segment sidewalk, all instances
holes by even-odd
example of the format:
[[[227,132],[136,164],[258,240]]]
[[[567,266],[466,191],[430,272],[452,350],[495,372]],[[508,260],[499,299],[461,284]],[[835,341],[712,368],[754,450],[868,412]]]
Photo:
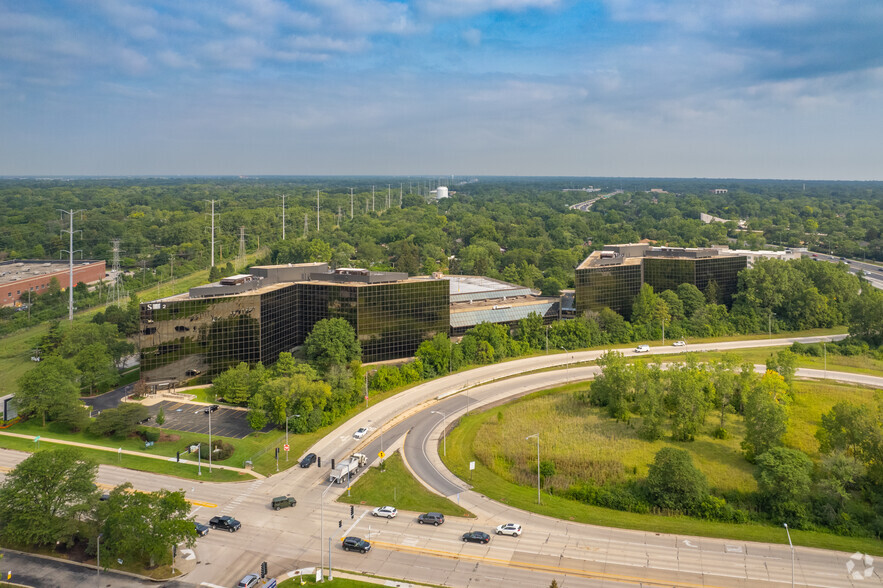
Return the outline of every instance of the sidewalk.
[[[63,440],[46,437],[41,435],[39,440],[47,442],[115,453],[119,453],[164,461],[170,461],[175,459],[169,456],[163,456],[128,450],[115,449],[103,446],[95,445],[72,441]],[[230,466],[215,464],[212,467],[233,471],[252,476],[259,479],[263,479],[267,477],[252,470]],[[28,439],[32,441],[36,439],[36,436],[15,433],[4,431],[0,431],[0,435],[19,438]],[[180,463],[184,464],[197,465],[197,463],[192,461],[182,459]]]

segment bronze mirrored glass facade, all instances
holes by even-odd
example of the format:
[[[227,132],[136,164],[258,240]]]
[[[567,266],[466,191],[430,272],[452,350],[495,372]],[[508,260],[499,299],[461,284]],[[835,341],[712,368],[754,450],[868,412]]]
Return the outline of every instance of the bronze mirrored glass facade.
[[[634,298],[639,293],[642,282],[642,274],[640,262],[631,264],[584,268],[577,268],[575,278],[575,295],[577,312],[582,313],[587,310],[597,312],[606,307],[615,311],[626,318],[630,317]]]
[[[141,304],[141,375],[148,381],[180,381],[199,374],[216,374],[240,363],[272,365],[280,353],[301,345],[315,323],[325,318],[344,318],[354,327],[362,347],[362,361],[369,362],[412,356],[421,342],[449,329],[449,283],[443,279],[406,279],[385,283],[334,283],[318,281],[270,285],[237,295],[201,298],[182,295]]]

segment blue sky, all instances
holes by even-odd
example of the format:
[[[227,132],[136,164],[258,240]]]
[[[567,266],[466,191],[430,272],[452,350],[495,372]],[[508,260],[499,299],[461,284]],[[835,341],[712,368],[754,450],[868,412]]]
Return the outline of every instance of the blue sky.
[[[299,0],[0,0],[0,175],[258,174],[535,175],[883,179],[880,148],[883,122],[883,3],[873,0],[641,0]]]

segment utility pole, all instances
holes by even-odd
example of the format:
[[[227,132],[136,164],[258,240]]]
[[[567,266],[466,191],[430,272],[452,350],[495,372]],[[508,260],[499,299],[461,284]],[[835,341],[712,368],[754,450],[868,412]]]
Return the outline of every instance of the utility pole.
[[[215,248],[215,221],[214,206],[217,200],[205,200],[206,202],[210,202],[211,206],[211,267],[214,267],[215,263],[215,258],[214,254]]]
[[[351,194],[351,208],[350,212],[351,220],[353,217],[354,210],[353,207],[353,202],[354,204],[353,195],[353,188],[350,188]]]
[[[112,280],[109,292],[108,291],[107,302],[109,304],[118,304],[121,298],[120,285],[120,245],[121,239],[111,239],[113,256],[112,261],[112,271],[111,269]]]
[[[320,209],[319,194],[319,190],[317,190],[317,231],[318,233],[320,227],[319,225],[320,221],[319,214]]]
[[[73,236],[75,232],[83,232],[79,230],[74,232],[73,228],[73,218],[76,213],[83,212],[82,210],[74,210],[72,209],[68,211],[60,210],[62,216],[67,213],[69,216],[69,229],[60,231],[63,233],[67,232],[69,235],[69,250],[61,250],[69,253],[69,285],[68,289],[69,297],[69,321],[72,321],[73,317],[73,291],[74,287],[73,266],[73,259],[74,253],[78,251],[82,254],[82,250],[73,250]]]
[[[238,262],[241,267],[245,266],[246,257],[245,234],[245,227],[240,225],[240,233],[239,256]]]
[[[337,225],[338,229],[340,227],[341,217],[342,215],[341,208],[339,205],[338,209],[337,218]]]
[[[282,240],[286,240],[285,225],[285,199],[286,195],[284,193],[280,196],[282,196]]]
[[[400,209],[402,207],[403,199],[403,183],[400,183],[400,198],[399,205]]]
[[[372,191],[371,210],[372,212],[376,210],[375,205],[375,186],[372,185]]]
[[[388,184],[388,191],[387,204],[386,208],[388,209],[391,208],[391,184]]]
[[[304,239],[306,239],[308,235],[308,215],[309,214],[305,213],[304,224],[304,230],[303,235]]]

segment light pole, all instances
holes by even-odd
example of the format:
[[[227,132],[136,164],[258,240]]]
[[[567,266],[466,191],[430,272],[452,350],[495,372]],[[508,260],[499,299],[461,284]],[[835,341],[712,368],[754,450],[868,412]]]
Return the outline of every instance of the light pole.
[[[320,570],[324,570],[324,497],[328,490],[333,486],[330,482],[320,498]],[[329,565],[330,563],[330,550],[329,552]]]
[[[533,437],[536,437],[537,443],[537,503],[540,504],[541,503],[540,492],[540,485],[541,481],[540,474],[540,450],[539,446],[540,444],[539,433],[535,433],[526,437],[525,440],[527,440]]]
[[[566,383],[569,383],[569,362],[565,362],[566,376]],[[566,349],[562,346],[561,345],[560,349],[564,350],[566,355],[568,353],[567,349]]]
[[[545,325],[545,349],[547,355],[549,350],[548,341],[548,335],[549,325]]]
[[[446,425],[446,414],[441,411],[436,411],[434,410],[430,412],[433,414],[438,414],[442,415],[443,421],[443,430],[442,434],[443,444],[443,454],[446,458],[446,437],[445,433]]]
[[[212,472],[212,454],[211,433],[211,423],[212,411],[210,407],[209,412],[209,467],[210,475]]]
[[[792,588],[794,587],[794,550],[793,545],[790,538],[790,534],[787,523],[783,523],[786,533],[788,537],[789,544],[791,551],[792,574],[792,578],[791,582]]]
[[[666,344],[665,343],[665,318],[662,318],[662,345]]]
[[[770,311],[768,317],[768,338],[771,339],[771,321],[773,315],[774,317],[774,312]]]
[[[97,537],[97,549],[96,553],[97,561],[97,586],[100,588],[100,540],[103,534],[99,533]]]
[[[826,342],[823,342],[823,346],[824,364],[825,378],[827,378],[827,370],[826,349]]]

